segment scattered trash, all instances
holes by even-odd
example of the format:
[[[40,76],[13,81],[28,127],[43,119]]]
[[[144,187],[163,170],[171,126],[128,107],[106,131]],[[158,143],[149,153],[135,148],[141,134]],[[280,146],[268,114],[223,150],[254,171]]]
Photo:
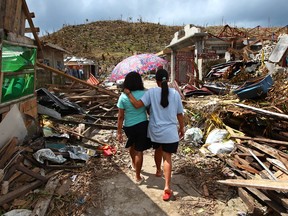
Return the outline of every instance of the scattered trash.
[[[203,133],[200,128],[196,128],[195,127],[191,128],[187,130],[186,131],[184,135],[184,140],[192,143],[193,145],[198,146],[201,144],[202,144]]]
[[[25,209],[16,209],[12,210],[2,215],[4,216],[30,216],[32,212],[31,210]]]
[[[70,158],[75,159],[76,159],[87,161],[88,160],[90,156],[87,154],[87,150],[84,150],[86,149],[80,146],[67,146],[61,149],[59,149],[59,152],[68,152],[70,157]]]
[[[229,134],[227,130],[223,129],[219,129],[215,128],[217,129],[213,129],[208,135],[205,143],[207,144],[218,143],[222,142],[223,140],[227,138]]]
[[[77,175],[72,175],[70,178],[72,182],[76,182],[75,181],[77,177]]]
[[[225,142],[215,143],[210,144],[207,148],[208,148],[208,150],[214,154],[230,153],[234,148],[235,146],[234,142],[231,140],[229,140]]]
[[[35,159],[39,162],[43,164],[44,162],[44,160],[48,160],[56,163],[63,163],[67,160],[61,155],[57,155],[57,157],[51,149],[41,149],[39,150],[35,153],[33,155]]]

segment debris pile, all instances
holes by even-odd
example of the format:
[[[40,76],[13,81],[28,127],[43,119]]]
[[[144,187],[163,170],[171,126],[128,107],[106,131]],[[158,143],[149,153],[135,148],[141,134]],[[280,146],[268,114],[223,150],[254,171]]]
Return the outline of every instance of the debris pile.
[[[226,95],[224,96],[217,96],[195,97],[184,101],[186,109],[186,120],[190,128],[197,127],[201,129],[204,135],[202,143],[204,143],[200,149],[191,142],[186,143],[182,151],[185,156],[182,162],[186,166],[180,166],[184,174],[191,176],[191,180],[198,185],[200,192],[203,196],[208,195],[211,199],[215,199],[214,191],[220,191],[228,197],[232,197],[236,195],[231,188],[229,190],[222,185],[225,184],[232,186],[238,186],[238,193],[247,206],[249,214],[267,214],[273,212],[279,214],[283,214],[287,213],[288,203],[287,204],[288,166],[288,151],[287,122],[288,116],[285,114],[286,110],[281,111],[280,108],[272,107],[270,101],[264,100],[246,100],[241,105],[234,95]],[[224,143],[231,139],[235,145],[231,152],[214,154],[208,149],[211,144],[206,142],[209,135],[215,128],[226,130],[228,134],[222,142],[219,142],[219,146],[224,148]],[[267,96],[277,101],[276,95],[272,96],[275,85]],[[207,173],[213,173],[213,175],[207,175]],[[276,85],[279,80],[275,80]],[[199,154],[204,156],[199,158]],[[221,200],[218,196],[216,200]],[[215,167],[217,163],[219,166]]]
[[[117,94],[111,90],[105,90],[106,94],[81,85],[74,82],[61,86],[51,85],[47,88],[37,89],[38,109],[39,115],[37,120],[27,116],[22,117],[17,107],[13,107],[0,124],[0,128],[8,128],[2,131],[7,135],[4,145],[0,147],[0,175],[1,191],[0,204],[2,213],[15,209],[33,209],[32,214],[43,215],[52,215],[70,212],[81,212],[87,202],[94,196],[100,195],[99,185],[95,184],[91,185],[86,183],[96,179],[106,179],[119,168],[109,158],[116,153],[118,147],[111,139],[114,135],[117,107],[116,109]],[[15,125],[15,121],[17,126],[14,131],[9,129],[10,125]],[[51,202],[56,196],[60,200],[56,202]],[[91,190],[94,194],[85,194]],[[45,185],[45,190],[38,190]],[[74,204],[78,208],[71,208]],[[101,204],[92,203],[97,206]],[[11,131],[9,135],[6,131]],[[97,133],[97,138],[93,137]],[[43,195],[47,193],[49,196]]]

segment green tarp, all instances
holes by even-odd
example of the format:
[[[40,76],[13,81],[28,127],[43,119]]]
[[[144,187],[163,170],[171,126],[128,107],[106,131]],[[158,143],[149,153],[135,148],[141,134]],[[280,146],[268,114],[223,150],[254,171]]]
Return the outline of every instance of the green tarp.
[[[4,77],[2,89],[2,92],[1,103],[16,99],[34,93],[34,70],[33,73],[29,74],[23,74],[14,76],[8,75]]]
[[[35,48],[26,47],[18,46],[3,43],[2,48],[2,66],[1,71],[4,72],[15,72],[20,71],[24,69],[29,69],[34,68],[34,67],[36,60],[37,49]]]
[[[2,82],[2,88],[1,103],[9,101],[20,98],[24,96],[29,95],[34,93],[34,81],[35,77],[34,76],[35,72],[34,68],[36,60],[37,53],[37,49],[35,48],[26,47],[7,44],[3,43],[2,46],[2,63],[1,72],[4,74]],[[17,72],[15,74],[12,72]]]

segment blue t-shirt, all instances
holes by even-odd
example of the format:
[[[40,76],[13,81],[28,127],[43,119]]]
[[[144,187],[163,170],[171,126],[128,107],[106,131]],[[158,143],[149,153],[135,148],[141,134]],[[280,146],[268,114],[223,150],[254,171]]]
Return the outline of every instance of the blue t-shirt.
[[[117,107],[121,109],[124,109],[124,125],[125,127],[129,127],[135,125],[139,123],[147,120],[146,108],[144,107],[142,107],[138,109],[134,108],[134,107],[125,93],[122,93],[119,98],[118,100]],[[145,91],[143,90],[136,90],[138,91],[133,91],[131,92],[136,99],[137,100],[138,100],[144,95]]]
[[[146,107],[150,106],[149,121],[148,133],[148,137],[150,137],[153,142],[161,143],[165,144],[166,143],[173,143],[179,141],[178,128],[177,129],[178,123],[177,114],[183,114],[183,107],[180,95],[174,88],[169,88],[169,93],[168,98],[169,104],[165,109],[160,105],[161,95],[162,88],[156,87],[148,90],[143,96],[141,100]]]

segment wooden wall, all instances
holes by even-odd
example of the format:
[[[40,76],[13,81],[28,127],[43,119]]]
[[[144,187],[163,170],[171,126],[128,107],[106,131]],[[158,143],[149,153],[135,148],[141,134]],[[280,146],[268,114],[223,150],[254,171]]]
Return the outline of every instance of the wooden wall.
[[[30,47],[34,47],[35,41],[29,38],[25,37],[25,25],[26,17],[24,11],[26,7],[27,12],[27,6],[25,0],[0,0],[0,45],[4,39],[7,42],[12,44]],[[32,95],[24,96],[24,97],[14,100],[10,102],[0,103],[0,122],[13,106],[14,104],[18,105],[20,111],[36,118],[37,118],[37,99],[35,93]],[[1,71],[1,66],[2,54],[0,48],[0,95],[1,95],[3,76],[4,75]]]
[[[21,0],[0,0],[0,28],[5,30],[9,32],[13,32],[20,35],[24,35],[25,31],[25,23],[26,17],[22,8],[23,1]]]
[[[62,51],[52,48],[48,46],[44,46],[43,48],[44,60],[44,64],[46,64],[51,67],[58,69],[60,69],[64,71],[64,54]],[[61,76],[54,73],[51,73],[51,71],[45,70],[41,68],[42,69],[37,69],[36,74],[37,72],[36,78],[37,82],[36,83],[36,88],[40,88],[42,87],[47,88],[48,83],[49,84],[63,84],[65,83],[65,79]],[[61,62],[60,63],[61,68],[58,68],[57,62]]]

